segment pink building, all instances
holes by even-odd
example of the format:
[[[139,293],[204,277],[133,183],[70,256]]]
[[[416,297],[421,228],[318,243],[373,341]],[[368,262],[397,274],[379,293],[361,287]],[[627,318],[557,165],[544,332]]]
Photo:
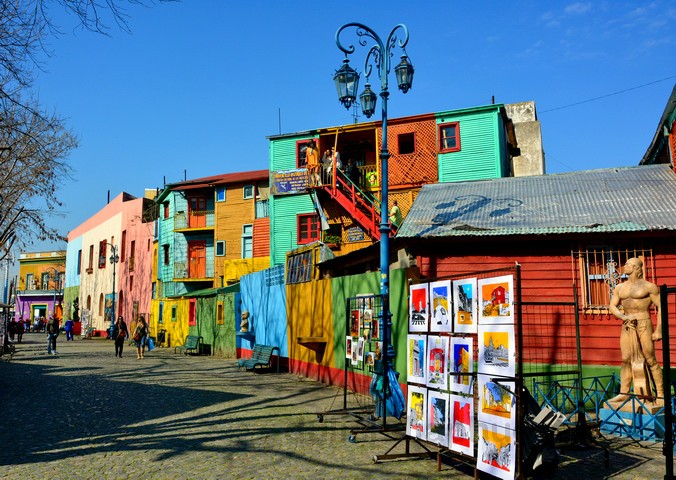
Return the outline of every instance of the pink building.
[[[154,231],[152,199],[138,197],[122,192],[98,212],[69,233],[66,264],[66,286],[63,298],[68,310],[64,315],[80,316],[83,335],[89,329],[96,335],[105,335],[113,319],[121,314],[131,329],[139,315],[149,316],[152,293],[152,264]]]

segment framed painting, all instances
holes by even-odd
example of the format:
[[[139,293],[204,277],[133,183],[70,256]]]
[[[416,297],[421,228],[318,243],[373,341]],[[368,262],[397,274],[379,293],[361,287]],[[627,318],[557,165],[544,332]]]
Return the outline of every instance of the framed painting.
[[[430,332],[446,332],[450,333],[452,330],[452,316],[451,307],[452,303],[451,296],[451,280],[433,282],[429,284],[430,303],[431,305],[430,309],[431,313],[430,328]]]
[[[346,351],[346,358],[351,359],[352,357],[352,346],[353,340],[351,336],[347,336],[346,339],[345,349]]]
[[[476,333],[478,321],[477,294],[477,278],[468,278],[453,281],[453,327],[455,333]]]
[[[450,395],[449,399],[450,405],[450,442],[449,447],[450,449],[472,457],[474,456],[474,401],[473,397],[465,397],[457,395]]]
[[[494,375],[506,377],[514,377],[515,373],[515,363],[516,351],[514,329],[514,325],[480,325],[478,327],[479,356],[478,361],[478,373],[483,374]]]
[[[451,337],[450,342],[450,359],[449,363],[450,379],[450,390],[463,393],[471,393],[472,389],[474,362],[474,343],[472,337]]]
[[[449,447],[449,394],[433,390],[428,390],[427,417],[427,441],[443,446]]]
[[[487,423],[479,422],[477,465],[477,469],[485,472],[504,480],[510,480],[515,477],[516,455],[515,431]]]
[[[479,324],[514,324],[513,291],[513,275],[507,275],[498,277],[478,279],[479,307]]]
[[[352,337],[359,337],[361,325],[361,311],[357,309],[351,310],[350,321],[350,333]]]
[[[427,356],[426,383],[428,387],[444,390],[448,389],[449,341],[449,337],[445,336],[428,336],[427,341]]]
[[[428,283],[410,285],[409,300],[409,332],[428,332]]]
[[[426,420],[427,392],[425,387],[408,386],[408,403],[406,433],[410,436],[420,438],[426,440],[427,424]]]
[[[407,340],[407,351],[408,355],[407,360],[407,365],[408,369],[407,380],[410,383],[419,383],[424,385],[426,381],[426,336],[422,335],[408,335]]]
[[[478,375],[479,398],[478,407],[478,421],[488,423],[514,430],[516,427],[516,407],[515,382],[511,381],[504,381],[492,377],[488,375]]]

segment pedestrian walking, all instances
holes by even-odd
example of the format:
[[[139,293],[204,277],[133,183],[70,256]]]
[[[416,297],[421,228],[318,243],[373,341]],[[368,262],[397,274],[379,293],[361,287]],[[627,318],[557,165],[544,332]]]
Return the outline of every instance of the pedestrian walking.
[[[53,316],[51,316],[48,321],[46,327],[47,332],[48,336],[48,354],[57,355],[56,346],[56,340],[59,334],[59,324],[58,319]]]
[[[122,357],[124,343],[126,338],[128,337],[128,329],[126,324],[122,316],[119,316],[115,324],[113,333],[115,341],[115,356]]]
[[[10,341],[14,342],[16,333],[17,326],[17,322],[13,317],[8,324],[8,332]]]
[[[134,332],[133,339],[136,345],[137,351],[137,359],[141,359],[144,358],[145,349],[147,344],[147,340],[149,335],[149,328],[147,324],[143,315],[139,316],[139,320]]]
[[[16,324],[16,331],[17,341],[18,343],[22,343],[22,338],[24,333],[25,327],[25,325],[23,319],[19,319],[21,320]]]
[[[75,339],[73,337],[74,323],[72,319],[71,319],[67,319],[64,325],[64,330],[66,334],[66,341],[70,341]]]

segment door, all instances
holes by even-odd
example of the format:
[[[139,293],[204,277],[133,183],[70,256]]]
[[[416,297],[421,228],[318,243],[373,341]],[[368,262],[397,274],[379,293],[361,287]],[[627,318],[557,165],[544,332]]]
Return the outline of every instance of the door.
[[[189,278],[206,278],[206,240],[201,240],[199,241],[192,241],[188,243],[189,269]]]
[[[206,226],[206,198],[202,197],[189,197],[189,228],[198,228]]]

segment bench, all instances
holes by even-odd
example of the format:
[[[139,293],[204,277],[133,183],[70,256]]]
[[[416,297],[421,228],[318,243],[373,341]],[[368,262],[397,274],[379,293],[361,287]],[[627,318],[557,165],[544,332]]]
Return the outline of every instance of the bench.
[[[252,352],[252,357],[248,359],[239,359],[238,364],[240,368],[243,367],[248,370],[254,370],[258,366],[262,368],[266,367],[270,368],[271,358],[275,350],[278,352],[277,365],[277,373],[279,373],[279,357],[280,351],[278,347],[260,344],[256,344]]]
[[[199,353],[200,349],[200,345],[203,341],[203,337],[199,336],[191,335],[187,335],[184,344],[180,346],[175,347],[175,353],[182,352],[185,356],[190,352]]]

